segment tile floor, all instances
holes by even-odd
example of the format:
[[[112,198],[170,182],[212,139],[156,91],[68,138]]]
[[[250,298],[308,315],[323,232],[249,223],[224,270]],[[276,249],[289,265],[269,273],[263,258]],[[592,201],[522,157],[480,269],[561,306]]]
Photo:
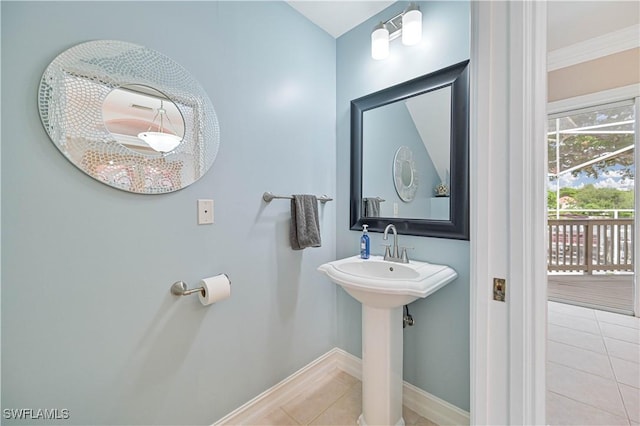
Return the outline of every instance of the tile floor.
[[[547,425],[617,425],[640,426],[640,318],[633,317],[553,302],[548,302],[547,359]],[[317,385],[296,396],[268,414],[257,418],[251,418],[245,424],[260,425],[354,425],[361,412],[361,381],[339,370],[323,378]],[[403,416],[407,425],[436,426],[433,422],[404,407]]]
[[[640,425],[640,318],[633,317],[553,302],[548,302],[547,356],[547,425]]]
[[[361,413],[361,401],[362,397],[361,382],[350,375],[339,370],[335,370],[335,372],[322,379],[317,385],[296,396],[273,411],[259,418],[250,419],[246,424],[257,425],[356,425],[357,419]],[[403,406],[403,415],[406,425],[427,426],[437,426],[436,424]]]

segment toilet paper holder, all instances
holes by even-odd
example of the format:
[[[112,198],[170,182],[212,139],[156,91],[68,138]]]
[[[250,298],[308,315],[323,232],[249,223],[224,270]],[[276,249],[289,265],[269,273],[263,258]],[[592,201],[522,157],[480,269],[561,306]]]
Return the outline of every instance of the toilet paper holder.
[[[184,296],[199,292],[203,292],[205,288],[201,287],[192,289],[188,289],[187,284],[183,281],[177,281],[172,285],[170,290],[173,295],[180,296]]]
[[[203,296],[205,295],[203,286],[197,288],[189,289],[187,285],[184,281],[177,281],[171,286],[170,291],[173,295],[180,296],[185,296],[196,293],[201,292]],[[220,275],[223,275],[226,277],[230,286],[231,281],[226,273]]]

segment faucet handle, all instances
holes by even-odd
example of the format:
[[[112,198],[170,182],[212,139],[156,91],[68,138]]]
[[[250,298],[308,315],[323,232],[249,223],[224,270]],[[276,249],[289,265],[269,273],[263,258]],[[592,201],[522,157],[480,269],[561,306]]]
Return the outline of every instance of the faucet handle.
[[[401,249],[401,259],[403,263],[409,263],[408,255],[407,254],[407,250],[412,250],[415,248],[413,247],[400,247]]]
[[[390,247],[392,246],[385,244],[380,244],[385,247],[384,258],[384,260],[387,260],[392,257],[391,256]]]

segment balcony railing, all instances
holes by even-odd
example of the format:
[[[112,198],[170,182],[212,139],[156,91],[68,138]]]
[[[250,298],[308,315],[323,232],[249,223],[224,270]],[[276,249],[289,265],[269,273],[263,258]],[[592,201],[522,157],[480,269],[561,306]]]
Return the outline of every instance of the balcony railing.
[[[589,274],[598,271],[626,271],[633,272],[634,268],[633,259],[633,250],[634,218],[616,219],[548,219],[548,272],[581,272]]]

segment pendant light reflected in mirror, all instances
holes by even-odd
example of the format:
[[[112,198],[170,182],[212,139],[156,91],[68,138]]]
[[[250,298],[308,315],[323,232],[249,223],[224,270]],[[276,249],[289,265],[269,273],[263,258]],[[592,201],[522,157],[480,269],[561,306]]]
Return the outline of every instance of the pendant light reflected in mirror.
[[[164,107],[164,101],[160,99],[160,106],[156,111],[156,113],[147,131],[139,133],[137,137],[141,139],[156,151],[164,153],[173,151],[180,143],[182,139],[177,133]],[[169,131],[169,126],[173,129]],[[165,127],[165,121],[168,127]]]
[[[105,98],[102,108],[103,121],[106,128],[117,141],[127,148],[148,155],[169,153],[177,148],[184,138],[184,120],[180,111],[176,105],[161,92],[149,86],[130,84],[132,85],[124,85],[112,90]]]

